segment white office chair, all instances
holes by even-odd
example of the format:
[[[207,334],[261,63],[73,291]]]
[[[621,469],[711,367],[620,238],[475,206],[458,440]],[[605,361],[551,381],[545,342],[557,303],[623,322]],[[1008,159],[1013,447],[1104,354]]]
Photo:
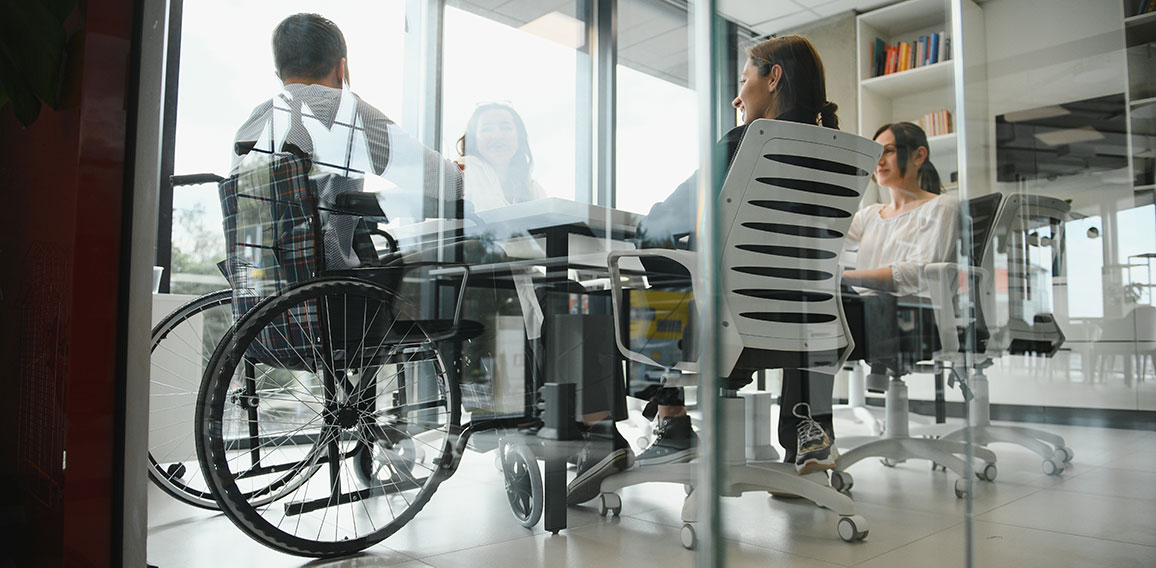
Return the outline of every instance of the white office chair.
[[[886,423],[883,436],[858,445],[854,439],[845,437],[835,440],[840,448],[855,445],[839,457],[831,474],[831,486],[841,491],[848,491],[854,484],[853,478],[845,469],[868,457],[880,457],[884,465],[892,466],[910,459],[929,460],[958,475],[954,487],[956,497],[964,497],[969,489],[966,459],[971,455],[985,463],[975,471],[980,479],[992,481],[997,474],[995,453],[983,447],[970,448],[963,442],[948,438],[936,439],[912,436],[910,432],[907,387],[903,379],[904,374],[920,369],[917,362],[922,353],[893,353],[884,355],[885,362],[876,362],[872,367],[885,368],[889,377],[875,377],[881,382],[886,381]],[[964,253],[973,265],[979,266],[988,242],[1001,195],[997,193],[974,198],[960,207],[967,207],[972,248]],[[951,292],[941,292],[932,284],[931,305],[938,323],[931,332],[938,332],[941,346],[939,351],[925,355],[939,359],[958,357],[960,344],[953,318],[945,327],[938,322],[945,321],[946,313],[954,314],[955,288],[947,288]],[[898,327],[889,325],[894,321],[866,322],[867,327],[886,335],[899,334]],[[924,269],[930,278],[955,267],[955,263],[937,263]],[[940,277],[945,287],[950,285],[950,276]],[[927,309],[918,307],[906,307],[910,310]]]
[[[841,306],[839,254],[854,211],[882,149],[878,144],[851,134],[815,126],[761,119],[750,125],[732,163],[718,202],[719,234],[724,236],[719,270],[721,303],[718,328],[705,332],[718,334],[720,372],[728,376],[734,369],[797,368],[839,368],[854,347]],[[747,460],[744,445],[744,400],[733,390],[723,388],[718,406],[730,437],[720,453],[726,464],[720,493],[732,497],[751,490],[767,490],[800,495],[840,515],[837,526],[840,537],[849,542],[867,536],[867,520],[856,514],[853,502],[830,487],[797,475],[794,464]],[[699,361],[683,361],[663,366],[644,353],[632,351],[623,332],[619,259],[626,257],[661,257],[677,262],[690,273],[694,291],[700,290],[705,276],[697,273],[695,253],[690,251],[647,249],[609,255],[618,347],[627,359],[663,369],[667,387],[698,381]],[[695,485],[697,464],[684,463],[632,468],[602,481],[601,512],[619,514],[622,504],[615,490],[648,481]],[[695,545],[693,492],[684,502],[682,540],[687,549]],[[770,433],[769,413],[758,413],[764,417],[754,431]],[[702,383],[714,387],[715,376]],[[756,457],[774,454],[754,451]]]
[[[984,446],[995,443],[1011,443],[1027,448],[1043,458],[1041,468],[1047,475],[1059,475],[1075,455],[1061,436],[1033,428],[991,425],[988,380],[982,371],[991,365],[992,359],[1004,353],[1053,356],[1065,340],[1064,335],[1050,314],[1034,313],[1031,324],[1026,322],[1024,307],[1030,276],[1021,269],[1029,264],[1025,255],[1029,246],[1051,249],[1053,267],[1060,259],[1063,225],[1070,207],[1066,202],[1050,197],[1017,194],[1007,198],[1000,209],[992,231],[994,238],[986,244],[991,250],[982,255],[984,265],[977,280],[980,300],[975,318],[959,317],[957,309],[941,309],[951,305],[958,279],[954,265],[931,265],[925,270],[931,285],[942,349],[936,357],[938,361],[949,362],[959,370],[970,361],[972,371],[962,382],[970,391],[969,407],[973,443]],[[999,325],[995,325],[994,286],[994,252],[1006,253],[1008,257],[1009,316]],[[977,349],[959,349],[959,338],[967,327],[985,319],[991,338]],[[962,441],[967,434],[965,426],[939,438],[945,441]]]

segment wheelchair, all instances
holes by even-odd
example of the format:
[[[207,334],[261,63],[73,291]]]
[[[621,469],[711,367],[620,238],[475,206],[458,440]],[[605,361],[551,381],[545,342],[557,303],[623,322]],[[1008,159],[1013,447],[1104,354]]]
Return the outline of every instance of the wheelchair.
[[[218,509],[252,539],[282,552],[315,558],[354,554],[389,537],[413,518],[457,467],[470,436],[476,431],[509,429],[524,424],[527,416],[463,422],[461,386],[455,373],[457,345],[481,334],[482,325],[460,317],[469,270],[463,265],[403,256],[392,238],[384,233],[389,251],[377,261],[356,269],[326,270],[322,214],[384,219],[375,199],[354,193],[338,195],[336,204],[322,204],[308,176],[310,160],[293,154],[272,154],[228,179],[212,175],[174,176],[174,183],[219,183],[228,257],[219,265],[231,288],[195,299],[162,320],[153,331],[152,401],[172,399],[176,408],[191,408],[156,425],[171,434],[150,439],[150,478],[167,493],[193,506]],[[542,515],[542,482],[535,461],[524,445],[502,439],[498,446],[510,507],[523,526],[532,527]],[[406,300],[402,284],[435,287],[434,295],[445,299],[456,294],[451,316],[431,317],[428,307]],[[179,446],[188,437],[195,441],[196,462]],[[201,371],[193,404],[188,403],[196,370]],[[183,359],[184,368],[164,368],[166,359]]]

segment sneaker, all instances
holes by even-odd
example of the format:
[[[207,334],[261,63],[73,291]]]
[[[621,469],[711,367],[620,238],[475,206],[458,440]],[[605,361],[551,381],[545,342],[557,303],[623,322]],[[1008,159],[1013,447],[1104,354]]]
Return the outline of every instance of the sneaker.
[[[592,500],[600,494],[602,480],[609,476],[633,467],[635,457],[627,442],[618,432],[612,421],[606,420],[595,425],[585,433],[586,443],[578,455],[577,474],[567,487],[567,505],[577,505]]]
[[[637,463],[641,466],[647,466],[688,462],[695,458],[697,454],[698,438],[692,428],[690,416],[664,417],[655,431],[655,440],[644,452],[637,457]]]
[[[838,453],[827,433],[820,424],[811,417],[809,403],[801,402],[795,405],[792,411],[793,415],[800,420],[797,427],[798,435],[795,463],[797,471],[801,476],[834,468]]]

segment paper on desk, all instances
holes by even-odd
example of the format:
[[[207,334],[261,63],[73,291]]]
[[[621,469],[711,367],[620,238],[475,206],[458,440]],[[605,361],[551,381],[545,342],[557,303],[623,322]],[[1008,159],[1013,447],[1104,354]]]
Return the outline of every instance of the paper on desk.
[[[534,291],[533,282],[528,270],[527,271],[515,272],[513,276],[516,291],[521,305],[524,322],[528,339],[532,340],[539,339],[544,316]]]

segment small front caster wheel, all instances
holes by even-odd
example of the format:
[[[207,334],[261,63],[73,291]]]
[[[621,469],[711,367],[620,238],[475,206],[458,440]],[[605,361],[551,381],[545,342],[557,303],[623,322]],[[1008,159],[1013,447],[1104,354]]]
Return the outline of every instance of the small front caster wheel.
[[[1065,464],[1070,463],[1074,457],[1074,451],[1070,447],[1064,446],[1056,449],[1055,458]]]
[[[968,485],[966,480],[962,478],[956,480],[954,487],[955,495],[956,493],[957,498],[962,499],[968,496]]]
[[[684,493],[688,496],[692,494],[694,490],[694,486],[690,484],[683,484]]]
[[[852,542],[865,539],[869,531],[867,520],[863,517],[859,515],[852,515],[839,518],[837,527],[840,538],[847,542]]]
[[[689,522],[683,525],[680,534],[681,542],[685,549],[694,550],[697,544],[695,529]]]
[[[997,466],[993,463],[988,463],[980,470],[976,472],[977,476],[980,480],[988,481],[990,482],[995,480],[998,474]]]
[[[853,477],[847,472],[836,470],[832,470],[830,476],[830,486],[836,490],[843,493],[847,493],[852,489],[854,482]]]
[[[619,516],[621,512],[622,504],[620,497],[614,493],[602,493],[601,497],[599,513],[602,517],[610,514],[615,517]]]
[[[544,490],[542,478],[536,459],[528,447],[523,444],[513,444],[502,441],[499,445],[498,455],[501,462],[507,498],[512,513],[524,528],[532,528],[540,521],[544,509]]]
[[[1060,475],[1064,469],[1061,461],[1059,461],[1054,458],[1048,458],[1042,462],[1041,468],[1044,473],[1051,476]]]
[[[886,458],[880,458],[880,462],[886,467],[893,468],[897,466],[899,462],[893,459],[884,457]]]

